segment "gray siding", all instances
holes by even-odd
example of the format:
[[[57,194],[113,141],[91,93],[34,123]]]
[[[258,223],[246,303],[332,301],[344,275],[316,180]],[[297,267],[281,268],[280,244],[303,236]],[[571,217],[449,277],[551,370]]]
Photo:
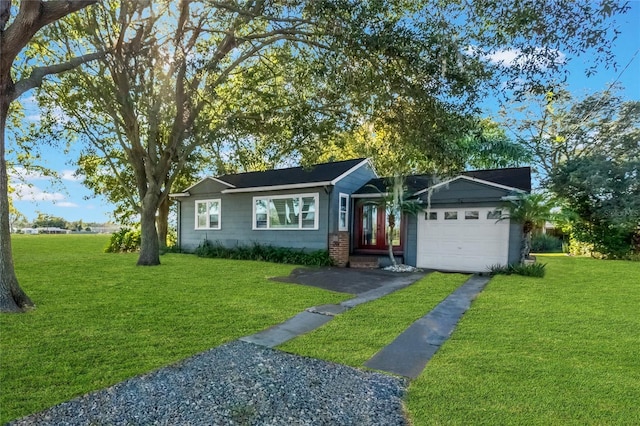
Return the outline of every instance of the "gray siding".
[[[220,243],[228,247],[256,243],[277,246],[313,250],[328,249],[328,233],[338,232],[338,216],[339,196],[341,192],[349,195],[376,176],[370,165],[366,163],[339,181],[335,187],[316,187],[291,190],[222,194],[221,190],[230,188],[210,178],[189,189],[191,196],[178,198],[179,204],[179,245],[185,250],[193,250],[206,239]],[[318,230],[253,230],[253,196],[318,193],[319,199],[317,208],[318,218]],[[195,230],[195,200],[221,199],[221,230]],[[350,208],[349,219],[351,225],[352,212]]]
[[[517,223],[510,223],[509,239],[508,264],[519,263],[520,259],[522,243],[522,225]]]
[[[332,212],[329,217],[329,232],[334,233],[338,231],[339,197],[340,192],[350,195],[364,185],[373,178],[377,177],[375,173],[368,162],[337,182],[331,193],[330,210]],[[350,219],[349,231],[352,232],[352,224],[351,217],[353,217],[353,204],[350,199],[349,215]]]
[[[461,179],[437,188],[432,193],[430,199],[431,204],[447,204],[458,205],[468,203],[479,203],[489,201],[500,201],[502,197],[509,194],[509,190],[489,186],[481,183],[464,180]],[[427,203],[428,192],[421,196]]]
[[[408,265],[416,266],[417,260],[417,217],[414,215],[407,215],[405,221],[406,219],[406,237],[404,247],[404,263]]]
[[[328,248],[328,203],[329,197],[324,187],[307,188],[295,190],[226,194],[207,191],[216,185],[209,185],[210,181],[206,181],[190,191],[193,195],[189,197],[180,198],[180,230],[179,243],[182,249],[192,251],[206,239],[230,247],[255,243],[284,247],[313,250],[323,250]],[[253,196],[318,193],[318,230],[289,230],[285,229],[271,230],[253,230]],[[221,211],[220,215],[221,229],[216,230],[209,229],[205,230],[195,229],[195,200],[221,199]]]

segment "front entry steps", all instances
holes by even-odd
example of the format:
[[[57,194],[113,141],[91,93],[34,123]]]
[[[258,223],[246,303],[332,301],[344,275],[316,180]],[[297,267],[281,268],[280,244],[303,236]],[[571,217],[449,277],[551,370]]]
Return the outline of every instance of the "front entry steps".
[[[385,267],[391,265],[391,262],[387,254],[383,254],[358,254],[349,256],[349,268],[372,269],[376,269],[381,267]],[[403,264],[403,256],[397,254],[395,257],[397,264]]]
[[[349,268],[371,269],[375,269],[379,268],[379,259],[377,255],[375,256],[349,256]]]

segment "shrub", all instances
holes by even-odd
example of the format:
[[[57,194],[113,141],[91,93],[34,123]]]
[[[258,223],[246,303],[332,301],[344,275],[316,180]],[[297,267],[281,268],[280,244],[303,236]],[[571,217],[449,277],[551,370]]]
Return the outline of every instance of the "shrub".
[[[553,253],[562,251],[562,242],[559,238],[546,234],[538,234],[533,237],[531,243],[531,251],[539,253]]]
[[[546,264],[536,263],[532,264],[527,264],[525,265],[521,264],[497,265],[491,266],[490,271],[491,275],[519,275],[524,276],[537,277],[541,278],[544,277]]]
[[[234,248],[228,248],[217,242],[212,242],[206,239],[195,249],[195,254],[200,257],[215,258],[221,258],[241,260],[253,260],[277,263],[294,264],[310,266],[331,266],[333,262],[329,255],[328,251],[322,250],[307,252],[303,250],[297,250],[281,247],[275,247],[268,245],[263,245],[256,243],[252,245],[241,245]]]
[[[123,253],[140,251],[141,231],[127,228],[122,228],[117,232],[113,233],[108,244],[104,250],[107,253]]]

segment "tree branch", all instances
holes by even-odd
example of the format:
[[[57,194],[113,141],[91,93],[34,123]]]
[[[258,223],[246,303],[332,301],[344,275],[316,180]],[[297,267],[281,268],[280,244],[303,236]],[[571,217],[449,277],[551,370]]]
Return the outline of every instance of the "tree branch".
[[[37,87],[40,87],[45,77],[49,75],[57,74],[71,70],[87,62],[102,58],[105,56],[105,52],[97,52],[80,56],[63,63],[42,67],[37,67],[33,69],[28,77],[16,83],[14,92],[12,98],[13,101],[27,91]]]
[[[56,1],[26,0],[20,1],[20,9],[14,20],[2,35],[0,42],[2,45],[2,64],[11,64],[20,51],[27,45],[32,38],[41,28],[62,18],[72,13],[98,2],[98,0],[78,0]]]

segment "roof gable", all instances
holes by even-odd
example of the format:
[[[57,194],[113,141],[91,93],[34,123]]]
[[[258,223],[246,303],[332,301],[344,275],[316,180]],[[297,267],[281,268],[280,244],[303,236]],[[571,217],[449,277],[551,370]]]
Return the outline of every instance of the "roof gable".
[[[436,184],[435,178],[431,175],[414,175],[406,177],[404,184],[408,191],[416,195],[424,193],[429,189],[434,189],[449,185],[451,183],[462,179],[476,182],[486,186],[490,186],[508,191],[520,191],[531,192],[531,171],[529,167],[520,167],[518,168],[490,169],[484,170],[466,171],[457,176]],[[386,192],[391,178],[377,178],[372,179],[354,193],[355,196],[365,197],[369,195],[375,196]]]

